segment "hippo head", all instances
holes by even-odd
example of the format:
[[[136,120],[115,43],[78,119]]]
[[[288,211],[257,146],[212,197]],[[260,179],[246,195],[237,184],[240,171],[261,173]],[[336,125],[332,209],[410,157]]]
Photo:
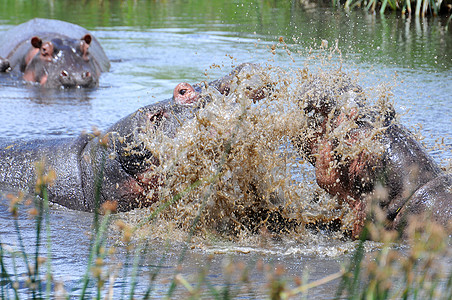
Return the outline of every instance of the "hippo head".
[[[116,123],[105,132],[105,150],[108,155],[103,170],[104,176],[101,194],[103,199],[117,200],[117,211],[125,211],[138,207],[148,206],[158,200],[158,188],[164,184],[164,176],[156,172],[156,168],[162,163],[153,146],[154,139],[158,139],[159,134],[172,139],[176,134],[179,127],[187,120],[193,118],[201,102],[201,95],[189,83],[180,83],[173,89],[173,98],[143,107]],[[86,147],[81,164],[86,174],[95,174],[101,167],[96,164],[102,160],[100,155],[104,152],[98,151],[99,142],[97,139]]]
[[[100,73],[99,68],[91,57],[89,51],[89,47],[93,37],[89,34],[85,34],[80,40],[72,39],[65,37],[52,39],[47,41],[35,36],[31,40],[32,48],[25,59],[25,65],[23,78],[27,81],[34,82],[38,82],[41,86],[53,88],[56,87],[97,87]]]
[[[176,138],[179,128],[191,120],[196,120],[196,114],[215,99],[210,97],[211,90],[206,90],[199,85],[191,85],[187,83],[180,83],[173,89],[173,98],[140,108],[135,112],[119,121],[107,130],[105,136],[107,141],[105,150],[108,156],[103,169],[102,199],[117,200],[118,211],[126,211],[136,207],[148,206],[157,201],[159,196],[159,188],[165,185],[166,175],[158,172],[164,159],[157,148],[160,141]],[[265,72],[255,65],[247,64],[238,67],[230,74],[206,85],[214,89],[222,95],[231,95],[236,92],[245,93],[247,99],[256,101],[268,94],[266,81],[260,80],[259,74],[263,75]],[[98,147],[99,142],[92,142],[85,148],[83,157],[90,157],[94,154],[99,155],[99,151],[92,149]],[[82,159],[81,164],[86,173],[92,172],[91,162],[99,162],[103,160],[99,156],[88,160]],[[100,165],[93,168],[100,171]]]

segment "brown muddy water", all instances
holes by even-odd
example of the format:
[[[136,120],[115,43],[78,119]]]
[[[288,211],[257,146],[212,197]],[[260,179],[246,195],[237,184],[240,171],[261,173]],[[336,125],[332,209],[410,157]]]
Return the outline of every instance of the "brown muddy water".
[[[304,117],[294,104],[301,78],[306,71],[325,77],[339,69],[350,74],[351,79],[364,87],[370,102],[387,101],[393,104],[402,123],[413,130],[444,168],[450,170],[452,157],[452,35],[442,19],[408,19],[393,15],[382,17],[357,11],[348,13],[323,8],[300,5],[298,1],[219,2],[205,1],[128,2],[112,1],[101,4],[93,0],[76,7],[69,2],[38,1],[36,8],[24,2],[7,1],[0,15],[0,32],[34,17],[56,18],[85,26],[99,39],[112,63],[111,71],[101,76],[99,88],[88,90],[46,90],[24,84],[8,76],[0,76],[0,139],[25,139],[76,136],[83,130],[104,129],[139,107],[171,97],[173,88],[180,82],[196,83],[221,77],[241,62],[261,63],[269,77],[262,78],[279,84],[272,97],[256,104],[246,102],[240,89],[225,98],[207,91],[215,99],[200,114],[199,119],[184,126],[173,141],[157,135],[146,140],[166,162],[158,171],[172,176],[160,192],[162,199],[168,200],[174,193],[185,189],[198,178],[206,179],[199,188],[186,194],[181,200],[162,212],[151,222],[146,222],[132,237],[133,249],[128,252],[117,226],[110,226],[107,244],[117,250],[106,262],[115,279],[111,285],[116,296],[129,290],[134,262],[138,265],[136,295],[144,295],[152,275],[158,270],[151,296],[157,298],[167,295],[172,278],[178,273],[195,285],[202,273],[213,287],[230,287],[231,295],[245,299],[266,298],[270,278],[282,269],[288,285],[295,286],[298,278],[314,281],[335,273],[348,261],[357,244],[343,236],[341,231],[311,230],[302,226],[286,227],[276,233],[235,227],[232,215],[247,215],[246,209],[254,199],[248,189],[251,182],[264,197],[268,206],[284,206],[285,213],[302,224],[341,218],[345,229],[352,216],[316,186],[312,167],[295,153],[287,138],[303,126]],[[81,294],[80,280],[85,276],[92,232],[92,215],[55,206],[50,209],[53,278],[71,295]],[[0,242],[11,249],[20,250],[7,200],[0,201]],[[19,216],[22,238],[28,253],[34,251],[36,240],[34,225],[23,207]],[[339,281],[334,280],[309,291],[309,295],[318,299],[334,298]],[[113,216],[133,227],[151,215],[148,208]],[[233,140],[233,154],[227,162],[221,161],[225,145]],[[378,252],[382,244],[367,241],[365,245],[368,256]],[[218,171],[218,165],[225,167],[221,180],[212,185],[208,180]],[[451,255],[438,259],[448,274],[452,261]],[[188,290],[179,284],[172,298],[184,298]],[[203,212],[192,237],[191,225],[201,207]],[[17,274],[25,273],[23,261],[16,255]],[[404,244],[394,246],[404,256],[408,250]],[[140,260],[134,261],[133,251],[141,251]],[[246,271],[250,279],[244,283],[240,278]],[[27,288],[21,288],[25,299]],[[119,268],[121,263],[129,268]]]

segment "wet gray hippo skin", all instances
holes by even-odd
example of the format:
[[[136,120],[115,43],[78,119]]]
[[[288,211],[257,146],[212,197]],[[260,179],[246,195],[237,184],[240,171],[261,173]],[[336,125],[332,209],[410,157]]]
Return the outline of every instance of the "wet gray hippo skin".
[[[0,39],[0,72],[9,71],[13,73],[21,74],[25,81],[37,83],[44,87],[52,88],[61,87],[98,87],[100,74],[109,70],[110,63],[101,46],[94,36],[88,31],[80,26],[62,21],[36,18],[15,27],[3,33]]]
[[[411,216],[416,216],[417,221],[422,221],[424,217],[446,227],[452,219],[452,174],[446,174],[406,128],[395,121],[392,106],[382,112],[374,108],[361,106],[361,88],[344,79],[332,78],[331,80],[337,80],[337,90],[319,93],[316,87],[309,86],[301,95],[304,110],[312,116],[310,127],[316,129],[307,142],[301,144],[301,150],[315,167],[317,184],[332,195],[337,195],[339,199],[349,204],[356,214],[357,218],[351,234],[356,238],[363,228],[366,217],[366,205],[368,209],[371,202],[376,202],[386,215],[386,228],[395,229],[403,233]],[[349,144],[358,143],[369,136],[375,128],[380,132],[375,137],[375,142],[381,145],[382,153],[374,154],[363,150],[339,164],[336,162],[341,161],[340,154],[336,153],[338,142],[328,134],[340,126],[345,122],[351,122],[355,125],[346,134],[342,133],[342,139]],[[337,100],[345,97],[355,104],[348,108],[348,104]],[[372,121],[378,113],[381,123]]]
[[[95,208],[95,184],[97,176],[103,172],[100,203],[110,200],[118,201],[117,211],[127,211],[137,207],[147,206],[158,199],[144,196],[156,185],[160,184],[158,176],[149,177],[145,173],[160,163],[145,146],[141,134],[151,134],[156,130],[162,130],[165,135],[173,137],[178,129],[186,120],[193,118],[195,114],[209,98],[200,95],[201,89],[199,85],[192,86],[186,83],[180,83],[174,90],[173,98],[141,108],[117,122],[101,135],[83,134],[74,139],[66,138],[51,140],[37,140],[26,142],[0,142],[0,191],[16,191],[20,190],[33,194],[36,181],[35,162],[45,160],[47,170],[52,169],[56,172],[56,180],[48,188],[49,200],[72,209],[92,212]],[[245,68],[254,68],[253,64],[245,64],[236,68],[231,74],[209,84],[218,90],[223,89],[224,94],[231,86],[231,79]],[[263,95],[257,91],[255,95]]]
[[[452,174],[446,174],[408,130],[401,125],[397,124],[391,124],[380,138],[381,141],[385,148],[384,156],[382,158],[382,172],[379,180],[388,190],[388,200],[379,204],[387,211],[387,217],[391,228],[403,229],[406,225],[409,216],[425,213],[429,219],[445,226],[452,220]]]

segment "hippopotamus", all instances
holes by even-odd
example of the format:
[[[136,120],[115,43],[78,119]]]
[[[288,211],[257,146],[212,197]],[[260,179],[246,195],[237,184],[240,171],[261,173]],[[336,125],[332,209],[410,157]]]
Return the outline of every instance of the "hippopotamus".
[[[300,147],[301,151],[314,166],[318,185],[341,201],[349,204],[357,218],[350,233],[355,239],[362,231],[366,219],[371,219],[370,206],[375,203],[385,214],[384,224],[387,229],[395,229],[404,236],[409,219],[413,216],[419,221],[429,219],[447,228],[452,218],[452,175],[445,172],[433,159],[410,131],[396,120],[394,108],[389,103],[383,108],[375,106],[366,106],[362,88],[352,83],[345,74],[339,73],[330,76],[329,80],[312,77],[310,82],[301,87],[300,104],[308,117],[307,128],[311,131],[305,136],[296,138],[296,142]],[[336,84],[334,88],[327,87],[322,81]],[[356,146],[350,153],[345,153],[344,148]]]
[[[0,42],[0,72],[10,71],[21,75],[25,81],[35,83],[47,88],[68,87],[98,87],[100,74],[109,70],[110,63],[102,47],[95,37],[87,30],[77,25],[57,20],[35,18],[25,23],[19,25],[3,33]]]
[[[103,133],[95,134],[83,133],[75,138],[64,138],[45,140],[19,141],[0,142],[0,191],[23,191],[33,195],[36,184],[36,162],[44,161],[47,173],[52,169],[56,175],[55,181],[48,188],[48,197],[50,201],[71,209],[91,212],[98,208],[98,204],[108,201],[117,201],[117,211],[126,211],[139,207],[145,207],[157,201],[157,194],[148,193],[162,182],[158,175],[149,176],[153,168],[160,163],[159,158],[155,157],[142,138],[142,135],[153,135],[158,129],[171,139],[175,136],[178,128],[188,120],[193,118],[198,110],[207,104],[210,97],[202,93],[202,84],[192,86],[187,83],[180,83],[175,87],[172,98],[143,107],[115,123]],[[223,78],[211,82],[207,84],[223,95],[227,95],[239,84],[246,85],[249,99],[259,99],[264,96],[259,82],[248,80],[238,80],[242,75],[257,71],[258,66],[251,64],[242,64]],[[96,191],[97,182],[101,182],[100,190]]]

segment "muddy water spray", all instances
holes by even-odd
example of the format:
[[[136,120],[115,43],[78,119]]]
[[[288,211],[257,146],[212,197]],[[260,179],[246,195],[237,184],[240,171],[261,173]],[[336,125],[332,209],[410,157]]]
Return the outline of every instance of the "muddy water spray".
[[[258,73],[247,72],[236,77],[227,94],[221,94],[214,87],[203,86],[202,97],[210,99],[194,118],[183,125],[173,138],[160,133],[142,136],[147,149],[162,162],[148,175],[162,178],[162,184],[150,193],[149,197],[158,192],[160,201],[151,207],[151,211],[177,194],[188,190],[181,198],[158,215],[157,220],[144,229],[143,235],[150,237],[165,238],[171,232],[188,232],[199,212],[200,218],[196,225],[197,237],[219,234],[232,238],[250,238],[256,233],[269,233],[301,240],[307,237],[306,227],[322,224],[340,226],[345,231],[355,219],[346,206],[329,196],[315,184],[312,167],[308,164],[309,155],[300,156],[300,150],[319,130],[315,124],[336,118],[343,111],[353,111],[359,119],[369,115],[363,108],[370,106],[361,90],[350,88],[355,83],[339,71],[328,71],[311,74],[308,69],[284,71],[278,68],[268,66]],[[376,142],[377,132],[370,132],[363,137],[360,143],[349,143],[345,137],[356,127],[356,122],[343,122],[339,128],[327,128],[328,136],[338,141],[337,151],[341,151],[335,163],[340,164],[357,153],[364,153],[369,156],[378,155],[381,150]],[[263,86],[271,86],[271,95],[256,102],[248,98],[250,91],[244,82],[260,80]],[[319,121],[306,107],[329,102],[331,106]],[[374,100],[373,109],[387,110],[386,96]],[[375,112],[367,122],[383,122]],[[133,215],[139,219],[149,214],[147,209]]]

